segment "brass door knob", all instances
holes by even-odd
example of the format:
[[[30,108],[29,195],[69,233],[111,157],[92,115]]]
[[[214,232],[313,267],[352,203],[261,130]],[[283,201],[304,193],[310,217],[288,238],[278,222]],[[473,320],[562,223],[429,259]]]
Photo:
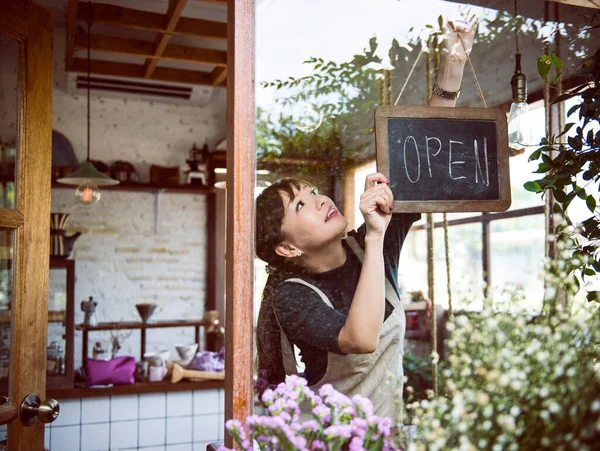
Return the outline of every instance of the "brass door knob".
[[[43,423],[51,423],[58,417],[60,408],[59,407],[59,403],[55,400],[50,398],[42,402],[39,396],[31,392],[22,402],[20,410],[20,417],[23,424],[27,426],[32,426],[35,422],[36,418]]]

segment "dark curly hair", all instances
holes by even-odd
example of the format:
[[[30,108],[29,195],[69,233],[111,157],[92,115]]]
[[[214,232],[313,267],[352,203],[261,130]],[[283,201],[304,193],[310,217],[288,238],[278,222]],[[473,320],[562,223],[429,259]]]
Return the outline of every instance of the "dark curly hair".
[[[281,351],[281,332],[273,308],[273,300],[275,292],[280,283],[303,270],[297,266],[289,263],[289,259],[279,256],[275,251],[276,246],[284,240],[281,229],[285,215],[285,208],[282,196],[284,192],[292,201],[295,197],[294,190],[299,191],[303,186],[314,187],[311,183],[297,179],[288,178],[280,180],[266,188],[258,197],[256,201],[256,253],[258,257],[269,265],[269,276],[264,290],[257,323],[257,339],[258,373],[266,377],[268,385],[277,384],[285,380],[285,374]]]

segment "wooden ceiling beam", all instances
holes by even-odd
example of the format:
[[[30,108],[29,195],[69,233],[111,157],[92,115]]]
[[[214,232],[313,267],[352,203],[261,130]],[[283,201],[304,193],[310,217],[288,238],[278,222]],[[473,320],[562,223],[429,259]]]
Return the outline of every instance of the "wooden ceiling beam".
[[[111,54],[117,54],[149,58],[157,58],[153,51],[153,42],[147,41],[128,39],[104,35],[93,35],[91,37],[91,50]],[[204,64],[225,67],[227,63],[227,55],[225,51],[192,47],[172,44],[169,44],[160,57],[160,59],[197,64]],[[87,49],[87,34],[79,32],[75,35],[74,49],[83,50]]]
[[[75,0],[69,0],[68,6],[67,19],[67,33],[65,53],[65,67],[68,72],[72,70],[74,54],[74,45],[76,30],[76,22],[78,6],[79,1]]]
[[[217,67],[212,71],[212,75],[213,85],[216,86],[220,86],[224,85],[226,80],[227,74],[227,67]]]
[[[121,27],[162,33],[166,33],[166,16],[162,14],[143,11],[107,4],[95,3],[92,5],[94,23],[101,23]],[[226,40],[227,36],[227,23],[188,18],[181,18],[176,27],[172,30],[170,34],[175,34],[196,37]],[[89,7],[86,2],[78,1],[76,9],[76,16],[78,21],[87,21],[89,17]],[[72,9],[70,5],[69,14]]]
[[[151,80],[185,84],[214,86],[211,72],[205,72],[162,67],[157,67],[150,78]],[[144,67],[143,65],[96,60],[92,60],[90,70],[91,74],[130,78],[142,78],[144,73]],[[75,58],[72,71],[82,73],[87,73],[87,59],[79,58]]]
[[[549,0],[558,3],[562,3],[567,5],[583,7],[591,8],[600,9],[600,0]]]
[[[179,21],[188,0],[169,0],[169,6],[166,17],[165,30],[164,34],[159,34],[154,41],[154,57],[147,59],[144,65],[144,78],[150,78],[156,67],[159,59],[164,51],[170,39],[172,33]]]

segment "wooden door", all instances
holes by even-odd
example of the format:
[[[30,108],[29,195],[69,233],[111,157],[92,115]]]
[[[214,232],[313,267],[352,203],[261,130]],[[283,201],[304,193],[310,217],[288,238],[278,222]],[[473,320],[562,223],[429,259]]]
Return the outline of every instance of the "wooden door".
[[[2,330],[0,337],[0,389],[8,398],[0,408],[0,424],[7,424],[7,450],[12,451],[44,450],[44,425],[39,419],[57,414],[58,406],[35,401],[28,410],[20,408],[27,395],[34,394],[44,400],[46,387],[46,348],[48,292],[51,159],[53,38],[52,17],[47,11],[25,0],[0,1],[0,314]]]

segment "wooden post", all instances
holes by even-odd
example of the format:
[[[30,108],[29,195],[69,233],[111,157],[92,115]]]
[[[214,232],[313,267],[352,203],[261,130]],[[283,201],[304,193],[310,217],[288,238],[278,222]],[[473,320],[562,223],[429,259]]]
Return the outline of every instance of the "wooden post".
[[[226,360],[225,419],[237,419],[243,422],[253,411],[253,312],[254,210],[255,159],[254,148],[254,94],[255,0],[230,0],[228,4],[228,29],[227,50],[228,54],[227,97],[227,213],[226,318]],[[225,446],[232,447],[232,438],[226,433]]]

